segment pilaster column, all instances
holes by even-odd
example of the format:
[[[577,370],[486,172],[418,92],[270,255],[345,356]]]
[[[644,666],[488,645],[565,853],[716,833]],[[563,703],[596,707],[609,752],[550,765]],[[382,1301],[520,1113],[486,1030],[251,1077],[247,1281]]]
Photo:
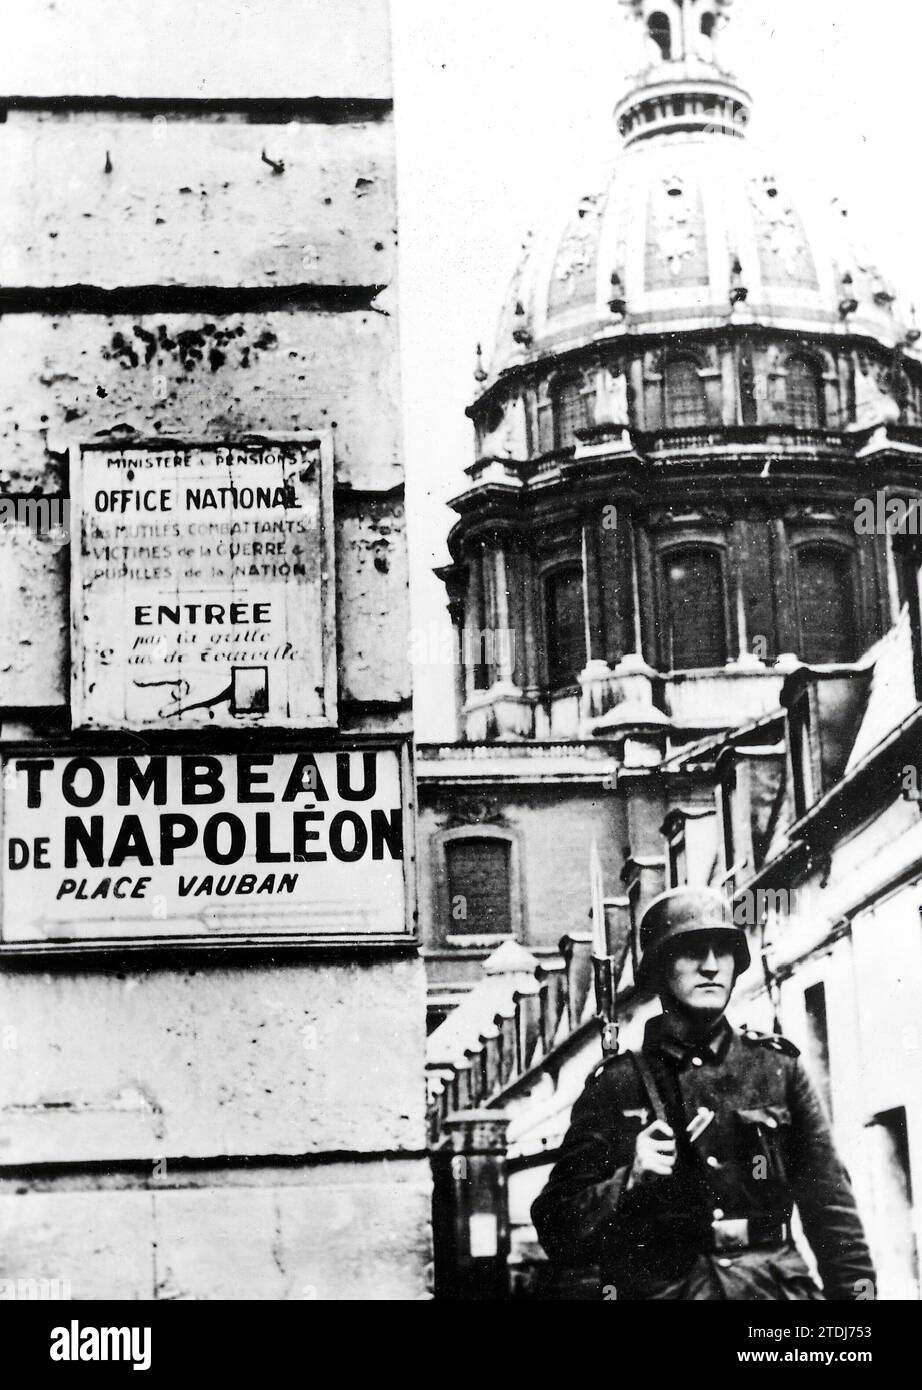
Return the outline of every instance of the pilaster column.
[[[523,624],[525,645],[524,658],[524,683],[526,695],[530,698],[537,698],[540,687],[537,634],[537,604],[539,600],[534,557],[530,545],[523,546],[522,559]]]
[[[463,598],[453,596],[448,606],[449,614],[452,626],[453,642],[452,656],[454,663],[455,722],[458,735],[463,735],[463,711],[467,696],[467,674],[464,645],[464,618],[465,606]]]
[[[773,565],[775,576],[777,598],[778,656],[793,653],[800,657],[800,643],[797,629],[791,555],[789,550],[784,520],[773,520],[772,528]]]
[[[634,631],[636,652],[652,665],[656,664],[658,654],[654,616],[656,590],[654,581],[652,545],[645,531],[634,527],[633,576]]]
[[[510,654],[513,684],[523,690],[527,682],[525,642],[525,595],[526,582],[525,567],[526,557],[522,536],[516,532],[511,532],[508,537],[506,552],[506,570],[508,585],[508,609],[511,628],[511,649]]]
[[[601,564],[601,535],[602,516],[597,507],[583,522],[582,537],[585,604],[587,665],[594,661],[604,661],[606,657],[606,616],[602,599]]]
[[[494,660],[494,682],[511,685],[513,677],[513,657],[512,644],[509,639],[510,628],[510,609],[505,548],[507,541],[501,536],[494,544],[493,554],[494,576],[494,607],[492,640]]]
[[[465,610],[465,625],[462,631],[461,659],[464,666],[464,688],[466,700],[470,700],[476,692],[475,675],[479,642],[478,634],[482,631],[484,624],[484,601],[481,542],[475,542],[469,553],[468,564],[468,583]]]
[[[761,658],[750,651],[750,635],[747,608],[746,577],[751,571],[748,539],[745,525],[741,520],[732,523],[730,535],[729,558],[730,562],[731,628],[728,634],[728,657],[731,664],[738,668],[748,667],[758,669],[763,665]],[[736,640],[736,658],[732,655],[734,628]]]

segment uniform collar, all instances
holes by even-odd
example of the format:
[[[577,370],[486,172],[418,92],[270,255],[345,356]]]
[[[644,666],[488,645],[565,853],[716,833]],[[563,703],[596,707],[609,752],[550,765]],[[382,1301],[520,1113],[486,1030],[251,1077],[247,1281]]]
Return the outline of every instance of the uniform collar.
[[[658,1053],[680,1064],[685,1064],[693,1057],[700,1057],[711,1062],[720,1062],[725,1055],[733,1036],[733,1029],[724,1015],[704,1038],[691,1042],[679,1037],[675,1032],[669,1020],[664,1014],[647,1021],[644,1037],[644,1048]]]

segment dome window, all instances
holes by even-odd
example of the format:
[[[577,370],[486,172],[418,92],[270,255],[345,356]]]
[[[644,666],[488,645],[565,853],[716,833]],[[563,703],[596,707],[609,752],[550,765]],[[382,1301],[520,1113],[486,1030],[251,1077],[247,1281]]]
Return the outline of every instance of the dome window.
[[[648,31],[651,38],[659,49],[664,61],[670,61],[672,57],[672,38],[671,25],[668,15],[661,11],[652,13],[648,22]]]
[[[664,374],[665,422],[667,429],[686,429],[706,426],[708,422],[706,398],[696,362],[689,359],[676,359],[666,365]]]
[[[708,39],[712,39],[715,31],[716,23],[714,14],[706,11],[701,18],[700,25],[701,33]]]
[[[808,664],[815,665],[853,662],[856,654],[856,608],[852,559],[847,549],[833,544],[821,543],[798,546],[795,561],[795,584],[800,642],[799,656]]]
[[[789,358],[786,366],[787,374],[786,401],[788,418],[795,427],[805,429],[820,429],[824,425],[820,379],[816,364],[808,357],[795,355]]]
[[[727,662],[727,636],[722,555],[717,550],[703,547],[691,547],[669,553],[665,560],[666,608],[668,625],[666,658],[672,671],[721,667]]]
[[[562,449],[570,447],[577,443],[577,433],[589,426],[589,406],[582,381],[576,378],[569,378],[556,385],[553,392],[554,442],[555,449]]]
[[[553,690],[574,684],[586,663],[586,639],[582,569],[574,565],[556,570],[547,577],[544,588],[547,650],[547,672],[549,685]]]

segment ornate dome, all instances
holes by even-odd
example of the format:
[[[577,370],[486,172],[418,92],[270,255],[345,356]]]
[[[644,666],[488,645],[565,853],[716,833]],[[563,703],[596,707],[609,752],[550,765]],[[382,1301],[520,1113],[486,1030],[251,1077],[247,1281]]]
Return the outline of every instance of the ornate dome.
[[[625,146],[604,187],[527,248],[506,303],[491,374],[478,367],[479,398],[468,408],[477,440],[466,488],[450,503],[459,516],[448,540],[453,563],[443,570],[454,623],[462,635],[507,634],[502,650],[476,649],[459,668],[459,705],[467,738],[621,738],[626,760],[660,756],[664,738],[692,741],[708,729],[760,718],[774,708],[790,661],[833,666],[852,663],[876,641],[898,613],[898,587],[884,534],[864,537],[855,530],[856,499],[883,491],[915,499],[922,475],[922,336],[855,235],[843,207],[784,177],[745,139],[750,98],[716,59],[716,34],[731,0],[622,0],[634,13],[647,64],[615,111]]]
[[[847,211],[838,200],[825,201],[778,174],[744,138],[749,111],[747,94],[709,57],[691,51],[664,58],[658,54],[615,110],[627,146],[614,164],[606,187],[586,198],[543,237],[529,241],[503,309],[489,381],[513,367],[593,343],[629,336],[751,326],[872,340],[888,348],[912,347],[918,336],[909,314],[896,303],[893,288],[851,233]],[[626,0],[663,39],[668,5]],[[716,6],[689,2],[678,12],[706,25]],[[713,46],[713,24],[706,43]]]

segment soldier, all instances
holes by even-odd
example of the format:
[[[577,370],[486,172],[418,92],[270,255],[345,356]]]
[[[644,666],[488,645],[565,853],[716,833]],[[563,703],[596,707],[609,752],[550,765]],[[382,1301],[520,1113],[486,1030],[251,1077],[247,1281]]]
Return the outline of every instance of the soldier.
[[[599,1264],[606,1297],[624,1300],[852,1300],[874,1298],[874,1272],[847,1174],[835,1150],[822,1106],[793,1045],[781,1037],[734,1029],[724,1016],[736,979],[751,963],[745,931],[735,926],[727,899],[713,890],[681,889],[662,894],[650,905],[641,922],[638,985],[660,995],[664,1014],[647,1023],[642,1052],[611,1057],[596,1069],[575,1105],[557,1164],[531,1212],[540,1240],[552,1261],[565,1266]],[[821,1294],[792,1240],[790,1222],[795,1204],[824,1286]]]

